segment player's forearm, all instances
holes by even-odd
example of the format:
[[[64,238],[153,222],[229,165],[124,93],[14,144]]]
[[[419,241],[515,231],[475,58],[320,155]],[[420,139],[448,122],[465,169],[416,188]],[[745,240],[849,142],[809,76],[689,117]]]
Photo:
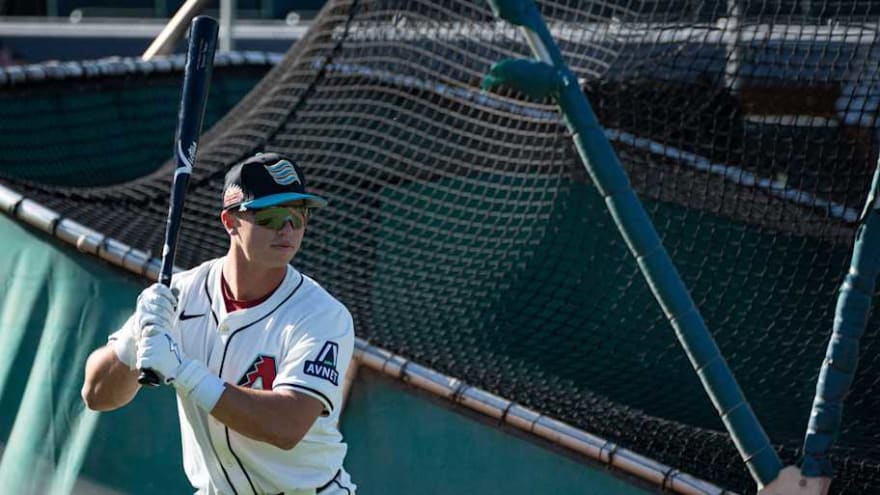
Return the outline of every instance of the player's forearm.
[[[317,400],[290,392],[281,393],[238,387],[227,383],[223,394],[211,413],[215,418],[239,433],[253,439],[265,442],[285,450],[294,448],[305,435],[323,408]]]
[[[139,386],[137,382],[138,372],[131,369],[117,358],[111,346],[105,346],[93,352],[87,360],[85,371],[85,378],[81,393],[83,399],[89,409],[100,411],[107,411],[116,409],[129,403],[137,393]]]

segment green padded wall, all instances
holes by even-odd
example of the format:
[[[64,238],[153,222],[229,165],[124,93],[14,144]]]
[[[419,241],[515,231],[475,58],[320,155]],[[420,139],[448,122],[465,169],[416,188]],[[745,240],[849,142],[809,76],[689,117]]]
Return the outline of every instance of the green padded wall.
[[[0,259],[0,394],[0,442],[6,445],[0,463],[0,483],[3,493],[30,494],[67,494],[81,469],[81,475],[106,488],[133,494],[184,493],[191,491],[182,469],[176,406],[171,391],[145,391],[126,408],[101,415],[85,409],[80,397],[85,359],[92,350],[106,342],[106,336],[126,319],[144,282],[18,224],[0,214],[0,237],[6,252]]]
[[[567,456],[548,450],[510,432],[503,431],[483,417],[450,409],[449,404],[361,366],[343,418],[342,427],[350,446],[346,467],[352,474],[361,495],[446,495],[450,494],[559,495],[641,495],[653,492],[616,477],[603,467],[586,465]]]

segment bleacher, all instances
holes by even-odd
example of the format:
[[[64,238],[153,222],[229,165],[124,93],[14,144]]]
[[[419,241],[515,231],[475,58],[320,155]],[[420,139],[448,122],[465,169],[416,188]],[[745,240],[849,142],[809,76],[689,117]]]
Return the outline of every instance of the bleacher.
[[[138,57],[142,54],[184,2],[183,0],[66,0],[0,0],[0,67],[55,61],[74,61],[93,60],[108,57]],[[234,50],[283,53],[299,38],[322,7],[326,0],[234,0]],[[214,0],[207,3],[200,13],[221,19],[220,1]],[[183,43],[179,43],[175,51],[182,54]]]
[[[43,0],[34,2],[16,1],[0,1],[0,16],[33,16],[68,17],[72,15],[86,17],[117,18],[170,18],[184,2],[183,0]],[[294,12],[302,18],[312,18],[324,4],[326,0],[236,0],[236,16],[246,19],[285,19],[289,13]],[[209,9],[219,9],[219,1],[210,2]]]

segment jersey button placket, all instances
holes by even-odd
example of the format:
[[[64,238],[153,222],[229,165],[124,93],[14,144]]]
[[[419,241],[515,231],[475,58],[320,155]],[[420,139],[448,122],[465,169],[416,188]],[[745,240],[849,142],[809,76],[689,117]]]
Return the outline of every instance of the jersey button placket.
[[[210,357],[208,364],[209,369],[215,372],[222,379],[223,377],[220,368],[224,353],[226,344],[229,338],[229,333],[230,327],[225,319],[220,321],[216,328],[218,340],[219,340],[217,352],[213,352]]]

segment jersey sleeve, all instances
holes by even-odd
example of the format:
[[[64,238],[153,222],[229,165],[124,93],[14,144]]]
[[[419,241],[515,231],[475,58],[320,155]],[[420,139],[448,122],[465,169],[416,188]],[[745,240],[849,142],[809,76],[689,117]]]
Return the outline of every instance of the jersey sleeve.
[[[351,314],[343,306],[337,311],[322,313],[304,320],[292,334],[291,341],[286,354],[282,358],[272,390],[285,388],[309,395],[319,400],[324,406],[324,416],[329,415],[341,404],[343,381],[351,361],[354,344],[354,332]]]
[[[130,349],[133,345],[132,341],[136,339],[135,324],[135,316],[133,313],[120,328],[108,336],[108,343],[113,349],[120,361],[134,369],[134,362],[135,356],[132,354]]]
[[[108,337],[108,342],[125,338],[135,338],[135,323],[134,319],[136,314],[132,313],[123,325],[119,329],[112,333]]]

